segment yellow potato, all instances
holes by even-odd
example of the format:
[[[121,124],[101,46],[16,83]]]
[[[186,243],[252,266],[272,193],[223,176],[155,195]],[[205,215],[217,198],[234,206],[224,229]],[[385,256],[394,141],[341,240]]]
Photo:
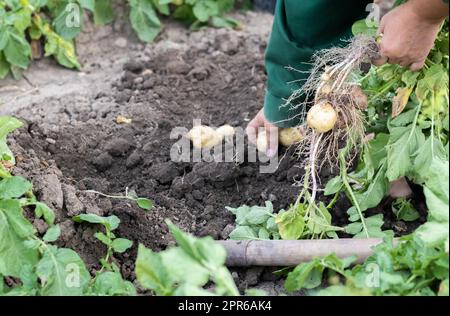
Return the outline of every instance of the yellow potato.
[[[292,145],[301,141],[304,137],[304,136],[301,131],[300,128],[296,127],[294,128],[290,128],[280,129],[279,134],[279,140],[282,145],[286,147],[290,147]]]
[[[214,129],[208,126],[201,125],[197,126],[194,126],[189,132],[186,136],[192,141],[194,147],[199,149],[206,148],[210,148],[222,142],[223,137],[217,133]]]
[[[258,151],[265,153],[267,152],[268,146],[268,142],[267,135],[266,131],[263,131],[259,133],[257,139],[257,147]]]
[[[224,125],[216,129],[216,132],[217,134],[222,136],[223,137],[231,137],[235,135],[235,131],[234,127],[233,127],[229,125]]]
[[[318,133],[325,133],[333,129],[336,123],[337,119],[337,114],[332,105],[328,102],[325,102],[314,105],[308,112],[307,117],[307,122],[308,126],[314,129]]]

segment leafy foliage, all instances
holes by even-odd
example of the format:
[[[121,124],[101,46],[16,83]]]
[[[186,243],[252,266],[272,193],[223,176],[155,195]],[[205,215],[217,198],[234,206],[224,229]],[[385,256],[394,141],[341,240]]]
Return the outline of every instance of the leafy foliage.
[[[38,46],[42,43],[44,47],[45,56],[53,56],[63,67],[79,69],[80,65],[77,60],[73,41],[82,30],[85,15],[85,11],[92,15],[95,23],[101,25],[111,23],[114,19],[114,12],[111,0],[64,0],[60,1],[48,0],[0,0],[0,79],[5,78],[9,73],[15,78],[20,78],[24,70],[29,66],[30,60],[34,57],[31,42]],[[240,27],[239,21],[224,16],[235,7],[235,0],[127,0],[130,10],[129,19],[140,40],[147,42],[153,41],[161,31],[162,27],[159,15],[172,16],[191,25],[194,30],[209,25],[215,27]]]
[[[179,247],[170,248],[160,253],[156,253],[140,244],[136,264],[136,275],[139,282],[143,287],[154,292],[156,295],[173,296],[188,295],[192,296],[219,295],[233,296],[239,294],[230,273],[224,266],[226,257],[226,253],[224,248],[209,237],[201,238],[196,238],[181,231],[169,221],[166,222]],[[215,284],[212,292],[204,288],[210,280]]]
[[[227,207],[227,209],[236,216],[236,228],[230,233],[229,238],[233,240],[263,239],[261,240],[270,239],[280,239],[277,225],[275,221],[275,216],[273,213],[273,206],[271,202],[267,200],[265,207],[254,206],[250,207],[245,205],[238,208]]]
[[[390,238],[383,243],[376,247],[373,254],[363,263],[350,268],[355,258],[339,259],[333,254],[323,258],[300,264],[288,275],[285,285],[286,289],[291,292],[303,289],[315,289],[309,294],[318,295],[408,295],[446,295],[448,280],[449,259],[442,246],[438,247],[430,247],[419,238],[416,233],[402,238],[396,246]],[[332,286],[322,289],[317,289],[326,274],[328,278],[328,282]],[[339,281],[342,277],[345,280],[343,284]]]
[[[359,81],[369,97],[368,119],[370,131],[375,135],[364,147],[359,163],[355,171],[348,173],[341,163],[341,174],[329,182],[325,190],[326,195],[336,194],[342,190],[346,192],[354,206],[348,210],[350,223],[345,231],[358,237],[385,236],[385,242],[376,247],[373,254],[362,264],[349,268],[351,258],[342,260],[332,255],[299,265],[289,274],[285,285],[287,290],[315,289],[312,294],[327,295],[448,295],[449,259],[449,151],[448,138],[449,101],[448,88],[449,84],[448,27],[447,21],[441,31],[422,71],[413,72],[396,65],[386,65],[373,68]],[[388,192],[388,183],[401,177],[405,177],[423,187],[429,212],[428,221],[412,234],[402,237],[396,245],[390,236],[380,230],[383,224],[382,213],[368,218],[363,215],[366,210],[377,206]],[[401,199],[393,203],[393,211],[400,220],[413,221],[419,217],[409,201]],[[329,277],[328,282],[329,286],[324,289],[316,290],[326,272]],[[353,31],[371,34],[371,29],[365,29],[360,22]],[[345,283],[339,282],[344,277]]]
[[[343,229],[332,225],[332,217],[327,207],[322,202],[318,206],[314,205],[310,206],[302,203],[298,203],[293,205],[286,211],[283,210],[278,213],[276,220],[282,239],[289,240],[316,238],[322,238],[326,237],[333,238],[337,238],[336,232]]]

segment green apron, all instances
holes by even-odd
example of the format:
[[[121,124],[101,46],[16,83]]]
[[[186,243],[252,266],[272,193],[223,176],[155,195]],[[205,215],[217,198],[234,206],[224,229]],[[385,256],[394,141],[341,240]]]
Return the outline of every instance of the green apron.
[[[318,50],[338,45],[342,45],[344,40],[351,37],[351,27],[354,22],[368,15],[365,7],[373,1],[365,0],[278,0],[275,13],[273,27],[266,54],[266,68],[268,76],[268,82],[264,105],[264,113],[267,120],[280,127],[289,127],[301,124],[297,115],[301,109],[293,110],[284,105],[287,98],[296,90],[300,89],[307,76],[304,72],[310,69],[307,63],[311,61],[312,55]],[[291,67],[296,70],[289,70],[285,67]]]

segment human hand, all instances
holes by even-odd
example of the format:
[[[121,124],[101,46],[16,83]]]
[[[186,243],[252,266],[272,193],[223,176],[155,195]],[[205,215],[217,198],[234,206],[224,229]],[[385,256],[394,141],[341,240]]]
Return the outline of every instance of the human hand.
[[[423,67],[440,29],[441,24],[445,16],[434,8],[430,8],[433,4],[434,0],[426,3],[422,0],[411,0],[397,7],[383,17],[380,23],[379,32],[382,36],[380,47],[380,58],[373,61],[375,65],[381,65],[387,62],[393,64],[398,64],[413,71],[418,71]]]
[[[246,129],[246,131],[248,138],[251,143],[256,144],[257,140],[258,134],[263,128],[266,132],[268,144],[267,145],[267,150],[266,154],[268,157],[272,157],[276,155],[278,150],[278,127],[272,124],[265,118],[263,109],[262,108],[252,120],[251,120]]]

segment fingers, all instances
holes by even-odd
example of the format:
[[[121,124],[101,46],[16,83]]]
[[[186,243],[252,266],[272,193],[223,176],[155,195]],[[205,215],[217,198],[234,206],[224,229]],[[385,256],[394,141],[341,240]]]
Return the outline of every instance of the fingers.
[[[268,143],[266,155],[269,157],[273,157],[277,154],[278,148],[278,128],[272,124],[266,122],[264,126],[266,131],[267,139]]]
[[[387,63],[389,59],[385,56],[380,55],[379,58],[372,60],[372,63],[376,66],[381,66],[386,63]]]
[[[255,117],[254,119],[250,121],[246,129],[246,132],[250,143],[255,144],[256,144],[257,140],[257,136],[258,130],[259,128],[264,126],[264,119],[262,115],[262,114],[261,110]]]
[[[425,60],[422,61],[418,62],[416,62],[412,63],[410,67],[409,67],[411,71],[417,71],[421,70],[424,66],[425,64]]]
[[[250,121],[246,129],[246,132],[250,143],[255,144],[257,143],[258,132],[265,130],[267,138],[267,152],[265,153],[268,157],[272,157],[276,155],[278,150],[278,127],[277,127],[266,120],[263,113],[262,109],[255,117],[254,119]]]

